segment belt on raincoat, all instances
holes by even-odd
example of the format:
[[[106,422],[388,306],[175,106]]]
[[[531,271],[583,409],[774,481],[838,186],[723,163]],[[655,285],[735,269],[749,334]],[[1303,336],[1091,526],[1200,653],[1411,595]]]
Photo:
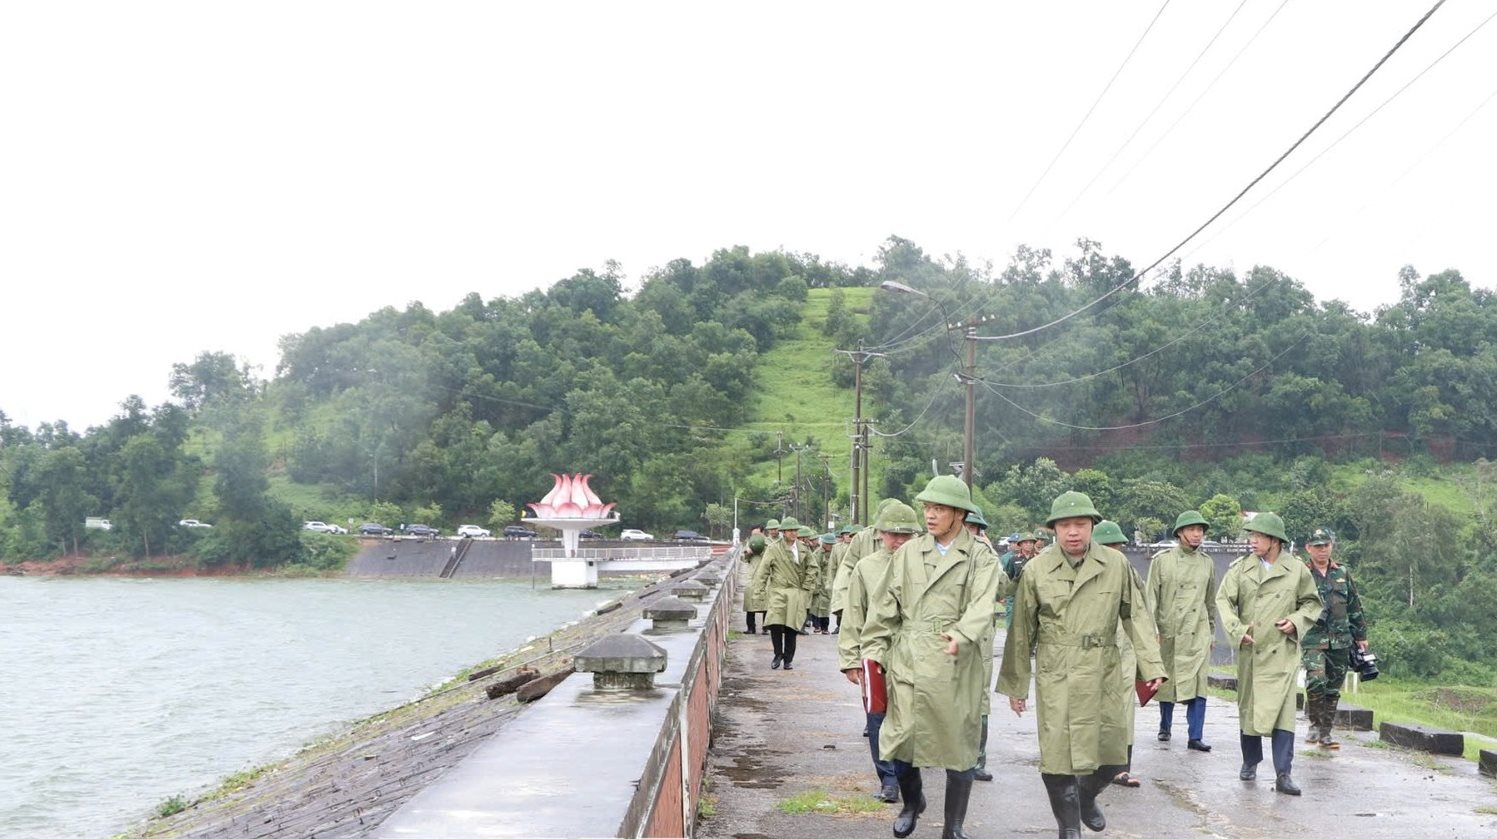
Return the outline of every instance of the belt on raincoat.
[[[1117,646],[1115,633],[1110,635],[1090,634],[1076,634],[1057,629],[1046,627],[1042,627],[1039,634],[1038,643],[1043,644],[1048,644],[1079,647],[1085,649]]]

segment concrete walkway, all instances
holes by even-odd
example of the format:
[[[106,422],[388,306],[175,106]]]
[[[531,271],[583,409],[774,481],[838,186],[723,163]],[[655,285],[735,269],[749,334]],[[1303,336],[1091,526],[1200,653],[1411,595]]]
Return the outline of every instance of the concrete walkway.
[[[1144,782],[1140,789],[1111,786],[1100,799],[1113,837],[1274,837],[1325,835],[1381,837],[1497,836],[1497,784],[1478,775],[1474,763],[1379,747],[1374,733],[1342,733],[1343,749],[1329,755],[1300,742],[1293,772],[1305,795],[1298,799],[1273,792],[1271,762],[1260,765],[1258,782],[1240,782],[1236,704],[1213,698],[1208,704],[1206,741],[1216,747],[1210,754],[1186,750],[1183,708],[1177,709],[1174,740],[1157,742],[1158,712],[1154,704],[1138,711],[1134,771]],[[899,805],[880,805],[871,813],[786,813],[781,806],[798,794],[824,791],[833,799],[861,803],[876,789],[856,687],[836,670],[835,636],[802,635],[793,672],[769,669],[771,650],[768,636],[744,635],[732,640],[709,769],[712,816],[701,821],[696,836],[723,839],[828,839],[887,836]],[[994,693],[989,744],[989,768],[996,780],[975,785],[965,829],[975,837],[1054,836],[1056,828],[1039,776],[1034,714],[1015,717],[1003,696]],[[913,836],[940,836],[945,773],[924,771],[928,808]]]

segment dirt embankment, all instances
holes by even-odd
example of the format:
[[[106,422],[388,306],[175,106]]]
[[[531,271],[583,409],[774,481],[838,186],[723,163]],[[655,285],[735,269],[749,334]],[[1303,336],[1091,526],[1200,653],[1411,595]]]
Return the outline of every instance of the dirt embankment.
[[[28,560],[10,564],[0,564],[0,573],[16,576],[63,576],[78,575],[180,577],[220,577],[264,573],[235,565],[201,568],[192,558],[185,556],[169,556],[141,559],[76,555],[70,555],[50,560]]]

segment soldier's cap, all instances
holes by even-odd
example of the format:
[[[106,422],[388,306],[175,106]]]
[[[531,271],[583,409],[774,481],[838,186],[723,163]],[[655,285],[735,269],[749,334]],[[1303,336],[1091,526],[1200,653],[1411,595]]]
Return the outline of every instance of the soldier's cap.
[[[1307,546],[1330,544],[1334,543],[1335,539],[1335,534],[1331,529],[1322,527],[1314,530],[1306,541]]]
[[[766,522],[766,529],[776,530],[780,529],[780,520],[772,518]]]
[[[1028,532],[1023,533],[1018,533],[1011,537],[1010,541],[1016,544],[1028,541],[1038,541],[1039,537],[1036,533]]]
[[[982,513],[976,510],[968,512],[965,518],[966,523],[974,525],[983,530],[987,529],[989,525]]]
[[[831,532],[820,534],[820,541],[824,544],[836,544],[836,534]]]
[[[782,531],[799,531],[802,527],[794,517],[788,517],[777,523],[778,529]]]

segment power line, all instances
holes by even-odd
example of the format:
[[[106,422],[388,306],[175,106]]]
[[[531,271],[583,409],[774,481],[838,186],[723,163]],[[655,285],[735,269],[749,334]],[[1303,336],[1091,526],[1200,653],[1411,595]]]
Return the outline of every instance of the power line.
[[[1009,217],[1007,221],[1011,223],[1022,209],[1084,126],[1141,45],[1169,4],[1170,0],[1165,0],[1147,27],[1097,97],[1070,135]]]
[[[1171,97],[1231,23],[1249,0],[1241,0],[1238,4],[1197,55],[1132,132],[1074,197],[1057,218],[1057,222],[1066,216],[1131,143],[1158,112],[1165,102]]]
[[[1175,418],[1212,402],[1239,386],[1248,379],[1265,369],[1281,357],[1299,346],[1307,338],[1309,333],[1305,333],[1300,338],[1272,357],[1265,363],[1209,397],[1179,411],[1157,418],[1137,423],[1113,426],[1086,426],[1067,423],[1040,415],[1028,410],[999,391],[989,386],[989,391],[1021,412],[1043,422],[1075,430],[1110,431],[1123,430],[1147,426]]]
[[[1290,1],[1284,0],[1280,4],[1259,28],[1176,119],[1109,189],[1106,195],[1111,196],[1121,184],[1125,182],[1143,161],[1149,158],[1153,152],[1193,110],[1198,103],[1204,98],[1235,64],[1240,57],[1255,43],[1257,39]]]
[[[892,438],[900,436],[907,432],[922,420],[942,392],[942,386],[934,388],[930,399],[917,417],[901,430],[891,433],[884,433],[872,428],[869,429],[875,436],[885,438]],[[952,372],[949,366],[943,373],[942,381],[943,385],[946,380],[944,373]]]
[[[1011,339],[1036,333],[1062,323],[1102,302],[1136,281],[1144,274],[1156,267],[1182,248],[1239,201],[1249,191],[1274,170],[1301,145],[1380,69],[1427,20],[1444,4],[1445,0],[1437,1],[1370,70],[1296,141],[1262,172],[1254,178],[1235,196],[1182,240],[1148,266],[1087,304],[1045,324],[1016,332],[997,336],[979,336],[977,340],[994,341]]]
[[[1497,16],[1495,11],[1394,92],[1303,165],[1233,219],[1221,227],[1196,246],[1190,253],[1193,253],[1216,239],[1271,198],[1381,111],[1417,82]]]

